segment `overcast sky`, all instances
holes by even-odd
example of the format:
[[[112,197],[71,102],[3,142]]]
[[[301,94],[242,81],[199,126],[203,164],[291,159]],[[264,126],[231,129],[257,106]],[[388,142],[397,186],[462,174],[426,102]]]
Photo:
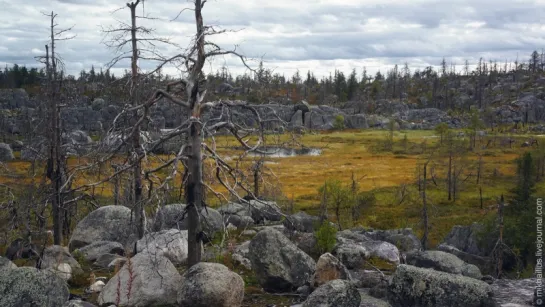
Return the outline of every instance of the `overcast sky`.
[[[520,0],[436,0],[304,0],[300,1],[286,0],[208,0],[203,12],[204,23],[241,31],[213,38],[213,41],[228,49],[238,45],[237,50],[251,58],[263,58],[266,67],[291,76],[298,68],[303,75],[309,68],[318,76],[327,75],[336,68],[348,73],[355,67],[359,74],[365,65],[369,72],[384,71],[393,65],[408,62],[412,69],[438,65],[443,57],[461,67],[466,58],[473,65],[481,57],[501,61],[514,61],[518,54],[520,60],[527,61],[532,50],[545,49],[545,0],[524,1]],[[13,63],[29,66],[36,66],[35,56],[44,54],[48,33],[49,19],[41,13],[55,11],[60,29],[74,25],[72,33],[78,35],[74,40],[58,42],[58,52],[62,55],[68,72],[76,75],[83,69],[103,67],[115,54],[102,44],[103,37],[100,26],[116,25],[116,20],[129,21],[129,9],[113,12],[116,8],[123,7],[127,1],[107,0],[0,0],[0,64]],[[168,38],[185,47],[195,29],[192,11],[184,11],[176,21],[170,21],[189,3],[185,0],[146,0],[137,13],[144,14],[160,19],[144,24],[157,29],[157,36]],[[214,72],[225,64],[234,75],[245,71],[239,60],[229,57],[220,57],[205,67],[206,72]],[[163,52],[166,56],[175,54],[176,49],[164,48]],[[152,68],[152,63],[140,63],[143,69]]]

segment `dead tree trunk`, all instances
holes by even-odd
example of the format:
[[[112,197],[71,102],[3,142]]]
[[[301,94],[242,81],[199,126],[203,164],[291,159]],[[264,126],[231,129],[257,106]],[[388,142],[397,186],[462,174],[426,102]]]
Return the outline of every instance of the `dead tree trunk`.
[[[57,57],[55,53],[55,42],[61,38],[57,36],[69,30],[55,31],[55,18],[57,15],[53,12],[46,16],[50,17],[50,54],[49,48],[46,44],[46,54],[45,58],[47,74],[47,93],[49,110],[49,155],[47,164],[46,177],[51,181],[52,198],[51,196],[53,223],[53,237],[55,245],[62,245],[64,211],[62,190],[64,186],[64,180],[66,177],[64,173],[64,159],[61,151],[60,108],[58,101],[60,98],[60,88],[61,80],[59,80],[57,69]]]
[[[133,182],[132,196],[134,215],[139,238],[144,237],[144,212],[142,196],[142,179],[141,175],[142,171],[141,159],[142,151],[140,141],[140,126],[135,124],[135,129],[131,139],[132,150],[131,154],[133,169]],[[138,56],[136,16],[136,8],[140,2],[140,0],[132,3],[127,3],[127,5],[130,9],[131,13],[131,49],[132,53],[131,62],[131,82],[130,95],[131,103],[135,108],[139,105],[137,92],[139,75],[138,72]],[[138,119],[138,111],[134,110],[132,120],[135,121]]]
[[[448,168],[447,179],[448,197],[449,202],[452,198],[452,151],[450,151],[449,154],[449,159]]]
[[[427,247],[429,231],[429,220],[427,202],[426,188],[427,182],[427,167],[428,163],[427,161],[424,165],[423,172],[423,185],[421,194],[422,194],[423,207],[422,210],[423,226],[424,230],[422,240],[421,239],[422,244],[422,248],[426,251]]]

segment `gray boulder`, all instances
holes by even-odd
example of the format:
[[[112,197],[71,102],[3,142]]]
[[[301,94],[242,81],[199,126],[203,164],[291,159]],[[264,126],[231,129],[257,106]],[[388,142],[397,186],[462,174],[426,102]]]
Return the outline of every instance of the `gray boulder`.
[[[186,230],[169,229],[158,232],[146,234],[142,239],[138,240],[137,245],[137,253],[146,252],[153,256],[158,255],[166,257],[175,265],[181,265],[187,263],[188,251],[188,231]]]
[[[13,160],[14,159],[14,155],[12,150],[10,146],[8,144],[4,143],[0,143],[0,161],[4,162]]]
[[[213,306],[222,307],[241,306],[244,296],[244,281],[239,275],[231,271],[222,264],[201,262],[191,267],[183,276],[183,280],[179,294],[179,302],[181,307],[206,307]]]
[[[391,305],[387,302],[381,299],[380,299],[373,297],[366,293],[360,291],[361,299],[360,306],[358,307],[391,307]]]
[[[316,264],[316,268],[313,280],[313,286],[318,287],[332,280],[340,279],[345,280],[350,280],[350,274],[346,267],[342,263],[342,262],[330,253],[326,253],[321,255]]]
[[[67,301],[62,307],[97,307],[97,306],[88,302],[80,300],[69,300],[71,301]]]
[[[68,271],[72,274],[73,273],[78,273],[82,272],[81,266],[72,256],[69,252],[67,248],[58,245],[54,245],[46,248],[41,259],[41,269],[51,269],[54,271],[58,271],[63,276],[67,277]]]
[[[96,260],[101,256],[105,254],[116,254],[122,256],[125,254],[124,246],[117,242],[107,241],[98,241],[90,244],[74,251],[82,254],[86,261],[92,262]]]
[[[486,283],[469,277],[441,272],[430,269],[419,268],[408,265],[400,265],[393,275],[388,287],[388,300],[393,307],[403,307],[407,306],[422,307],[448,306],[451,307],[492,307],[496,306],[493,297],[492,288]]]
[[[449,245],[454,247],[461,251],[471,254],[475,255],[486,256],[486,250],[481,245],[478,238],[482,228],[482,225],[475,223],[469,226],[462,226],[458,225],[454,226],[444,239],[442,243],[443,244]]]
[[[268,221],[279,221],[282,219],[282,215],[281,211],[276,202],[270,201],[254,200],[250,200],[250,210],[252,219],[257,223]]]
[[[131,220],[131,210],[123,206],[104,206],[92,212],[78,223],[70,239],[69,246],[71,251],[91,244],[97,241],[111,241],[121,243],[125,249],[131,250],[137,239],[137,233],[135,225]]]
[[[272,292],[282,292],[291,291],[310,282],[315,270],[315,261],[301,250],[280,232],[271,228],[265,228],[258,233],[251,241],[249,247],[249,256],[252,267],[255,271],[258,281],[265,290]]]
[[[7,270],[0,270],[0,306],[29,306],[52,307],[62,306],[69,298],[69,290],[64,280],[49,271],[42,271],[29,267],[22,267],[17,269]]]
[[[364,261],[370,257],[370,252],[366,248],[359,244],[353,241],[345,241],[341,244],[337,244],[333,250],[333,254],[349,269],[358,269],[362,267],[364,263]]]
[[[249,258],[249,247],[250,241],[247,241],[237,246],[234,250],[232,256],[233,261],[244,267],[249,270],[251,270],[251,261],[247,258]]]
[[[409,253],[406,256],[406,260],[407,264],[423,268],[428,268],[449,273],[463,275],[477,279],[481,279],[482,275],[479,269],[474,265],[466,263],[457,257],[455,255],[440,251],[418,251]]]
[[[176,306],[179,292],[178,288],[182,281],[182,278],[172,263],[166,258],[159,255],[152,255],[145,253],[141,253],[130,259],[114,277],[110,279],[98,297],[98,304],[101,306],[109,304],[115,304],[118,299],[121,306],[145,307],[150,306]],[[118,292],[124,294],[118,298]]]
[[[364,261],[370,258],[376,258],[384,260],[397,265],[400,261],[400,256],[399,251],[395,245],[387,242],[374,240],[357,231],[346,230],[336,233],[337,243],[334,249],[333,254],[337,256],[349,269],[356,269],[360,268]]]
[[[531,278],[527,279],[514,280],[510,279],[498,279],[491,285],[496,303],[500,306],[538,306],[537,304],[533,304],[534,296],[534,292],[538,283],[537,278]]]
[[[390,243],[396,246],[400,251],[404,252],[408,252],[421,249],[421,242],[415,234],[412,229],[408,228],[403,229],[381,230],[373,230],[365,231],[361,232],[366,236],[374,240],[381,241],[385,241]]]
[[[289,216],[282,222],[285,228],[293,231],[306,232],[313,232],[318,227],[320,222],[320,218],[316,216],[312,216],[304,212],[299,212]]]
[[[372,288],[382,283],[386,280],[386,276],[381,272],[377,270],[350,270],[351,281],[359,288]]]
[[[17,267],[15,264],[8,259],[4,257],[0,256],[0,269],[16,269]]]
[[[225,225],[231,224],[239,228],[245,228],[250,226],[254,224],[254,221],[252,217],[251,210],[250,206],[237,203],[229,203],[222,206],[217,210],[223,215],[223,218]]]
[[[480,256],[468,253],[461,251],[454,247],[450,245],[446,244],[441,244],[436,247],[437,250],[452,254],[469,264],[473,264],[479,268],[483,274],[491,274],[495,269],[494,263],[490,257]]]
[[[307,300],[303,303],[302,307],[360,307],[361,298],[360,294],[355,286],[347,280],[333,280],[321,286],[311,293]]]
[[[188,229],[188,224],[187,213],[185,212],[186,204],[171,204],[161,207],[157,212],[152,229],[156,231],[171,229],[186,230]],[[210,236],[223,229],[223,217],[217,210],[210,208],[203,208],[201,212],[201,224],[204,230],[208,232]]]
[[[117,254],[111,254],[107,253],[109,254],[103,254],[97,258],[95,262],[93,264],[94,267],[105,269],[111,269],[110,264],[119,259],[125,259],[126,261],[126,258],[121,256]]]

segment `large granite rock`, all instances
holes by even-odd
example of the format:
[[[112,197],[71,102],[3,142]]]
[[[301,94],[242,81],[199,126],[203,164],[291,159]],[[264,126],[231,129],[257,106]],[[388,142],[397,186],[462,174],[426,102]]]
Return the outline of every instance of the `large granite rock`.
[[[349,281],[336,279],[338,280],[333,280],[317,288],[307,299],[303,304],[302,307],[313,307],[317,306],[324,307],[360,307],[361,298],[360,294],[355,286],[351,283]]]
[[[301,250],[280,232],[272,228],[268,227],[260,231],[251,241],[249,247],[249,257],[257,278],[262,287],[266,290],[272,292],[283,292],[292,291],[310,282],[315,270],[315,261]]]
[[[69,246],[71,251],[91,244],[97,241],[111,241],[121,243],[125,249],[132,250],[133,246],[137,239],[137,233],[135,224],[131,219],[131,210],[123,206],[104,206],[92,212],[78,223],[70,239]]]
[[[179,294],[179,302],[181,307],[206,307],[213,306],[222,307],[241,306],[244,296],[244,281],[239,275],[231,271],[222,264],[202,262],[191,267],[183,276],[183,280]]]
[[[407,264],[423,268],[429,268],[449,273],[463,275],[477,279],[481,279],[482,275],[478,267],[474,265],[466,263],[459,258],[452,254],[440,251],[417,251],[406,254],[406,260]]]
[[[53,273],[46,270],[42,271],[29,267],[23,267],[9,270],[0,269],[0,306],[29,306],[52,307],[62,306],[69,298],[69,290],[64,280]]]
[[[126,253],[125,252],[123,245],[117,242],[107,241],[97,241],[74,251],[76,253],[81,253],[86,261],[92,262],[97,260],[101,256],[107,254],[116,254],[122,256]]]
[[[343,265],[341,261],[331,254],[326,252],[325,254],[321,255],[316,264],[316,269],[313,280],[313,286],[318,287],[332,280],[340,279],[345,280],[350,280],[350,274],[347,268]]]
[[[379,230],[363,230],[362,233],[366,236],[374,240],[380,241],[384,241],[395,245],[400,251],[404,252],[408,252],[422,249],[421,242],[415,234],[412,229],[408,228],[403,229]]]
[[[393,264],[398,264],[400,261],[400,256],[399,251],[395,245],[387,242],[374,240],[368,237],[364,234],[360,232],[347,230],[336,233],[337,243],[335,247],[334,246],[333,254],[337,256],[349,269],[358,269],[363,265],[365,261],[371,258],[376,258],[384,260]]]
[[[433,307],[437,306],[466,307],[474,306],[485,307],[496,307],[491,286],[484,282],[471,278],[459,275],[436,271],[431,269],[418,268],[410,265],[399,265],[393,275],[388,287],[388,300],[393,307],[403,307],[407,306],[420,307]]]
[[[293,231],[306,232],[313,232],[319,227],[320,221],[320,217],[312,216],[304,212],[299,212],[297,213],[286,217],[286,219],[282,222],[285,228]]]
[[[185,204],[172,204],[163,206],[159,209],[155,218],[152,229],[156,231],[172,229],[184,230],[188,230],[188,222]],[[201,224],[204,230],[208,232],[212,236],[214,233],[223,229],[223,219],[221,214],[217,210],[210,208],[203,208],[201,212]]]
[[[187,263],[188,253],[188,231],[186,230],[169,229],[158,232],[146,234],[144,237],[137,242],[137,253],[145,252],[154,255],[158,255],[166,257],[175,265],[181,265]]]
[[[118,301],[120,306],[146,307],[149,306],[176,306],[178,298],[179,286],[182,282],[182,278],[172,263],[165,257],[158,255],[151,255],[147,253],[140,253],[126,262],[120,271],[112,278],[108,282],[98,297],[98,302],[101,306],[110,304],[115,305]]]

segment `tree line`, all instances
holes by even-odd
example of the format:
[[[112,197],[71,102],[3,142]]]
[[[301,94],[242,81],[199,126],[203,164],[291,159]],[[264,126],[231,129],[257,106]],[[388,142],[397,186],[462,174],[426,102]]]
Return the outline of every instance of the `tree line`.
[[[513,63],[488,60],[480,58],[474,69],[470,69],[471,65],[467,59],[460,70],[455,63],[448,63],[444,57],[437,70],[431,66],[421,69],[411,69],[408,62],[401,66],[397,65],[384,72],[379,70],[372,76],[364,66],[359,74],[356,67],[349,73],[337,70],[319,79],[310,69],[304,74],[297,70],[292,76],[273,72],[261,62],[257,69],[234,77],[224,65],[214,73],[206,75],[207,85],[210,93],[221,85],[227,83],[238,89],[235,93],[240,98],[255,103],[265,103],[274,98],[283,98],[294,103],[305,99],[311,104],[328,104],[332,105],[349,101],[374,101],[382,99],[398,100],[416,104],[420,107],[435,107],[441,109],[456,109],[455,100],[461,88],[469,86],[473,88],[471,105],[476,105],[481,109],[485,108],[492,95],[492,89],[501,79],[522,86],[526,80],[534,81],[545,74],[545,53],[534,50],[527,61],[517,60]],[[44,79],[44,71],[34,68],[28,69],[23,66],[13,65],[0,72],[0,88],[16,88],[28,85],[38,85],[40,79]],[[74,81],[80,85],[97,84],[108,85],[119,79],[130,79],[131,73],[126,69],[121,77],[117,77],[107,69],[96,70],[94,66],[89,70],[82,70],[77,78],[67,74],[66,79]],[[173,78],[162,73],[160,68],[148,77],[168,83]]]

